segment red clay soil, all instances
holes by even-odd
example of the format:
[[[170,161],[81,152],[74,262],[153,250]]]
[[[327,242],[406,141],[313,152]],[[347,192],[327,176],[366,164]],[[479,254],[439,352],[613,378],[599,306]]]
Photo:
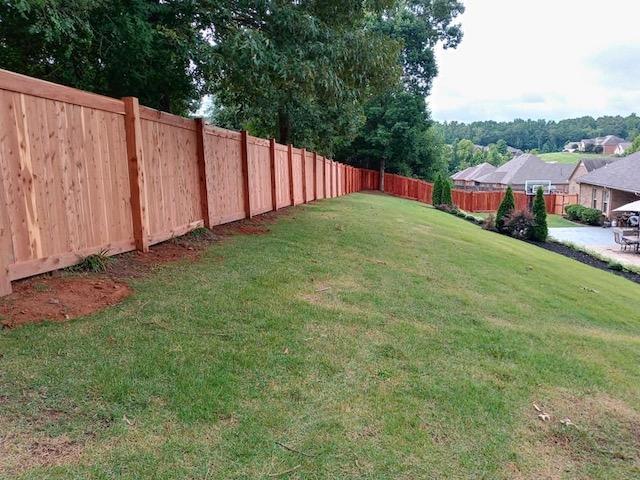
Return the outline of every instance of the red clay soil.
[[[129,286],[105,276],[85,276],[73,275],[47,278],[37,277],[14,283],[14,292],[0,301],[0,325],[4,328],[9,328],[28,323],[41,322],[46,320],[55,321],[63,321],[88,314],[118,303],[132,292]]]
[[[61,322],[93,313],[118,303],[131,294],[132,290],[127,283],[127,279],[145,277],[161,264],[178,261],[196,261],[209,245],[226,237],[241,234],[255,235],[268,233],[269,229],[266,225],[291,212],[290,208],[275,212],[270,212],[259,217],[240,221],[215,227],[211,230],[202,229],[172,240],[151,247],[149,253],[131,252],[111,257],[105,273],[91,273],[75,274],[67,272],[54,272],[19,281],[13,282],[13,293],[6,297],[0,298],[0,328],[10,328],[29,323],[39,323],[47,320]]]

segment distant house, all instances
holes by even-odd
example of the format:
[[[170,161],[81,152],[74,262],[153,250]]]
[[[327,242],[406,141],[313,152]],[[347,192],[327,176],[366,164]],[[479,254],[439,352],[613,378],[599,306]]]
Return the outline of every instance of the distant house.
[[[581,177],[577,181],[580,185],[580,204],[601,210],[608,219],[615,218],[614,209],[624,204],[640,199],[640,151],[612,162]]]
[[[600,157],[596,158],[582,158],[576,165],[569,178],[569,188],[568,193],[573,194],[580,194],[580,186],[578,182],[578,179],[591,172],[617,160],[617,158],[605,157]]]
[[[564,152],[574,153],[574,152],[578,151],[579,146],[579,142],[570,142],[566,144],[563,149]]]
[[[512,157],[514,157],[520,155],[524,153],[523,151],[514,147],[508,146],[506,148],[508,154]],[[477,151],[487,152],[489,151],[489,147],[480,145],[474,144],[474,150]]]
[[[615,152],[619,144],[627,142],[626,140],[614,135],[606,135],[608,136],[584,139],[577,143],[577,148],[572,151],[587,152],[594,152],[601,153],[605,155],[613,155]],[[571,147],[567,148],[570,145],[574,145],[574,142],[570,142],[565,147],[565,151],[571,151]]]
[[[627,150],[631,147],[632,143],[630,142],[623,142],[619,144],[618,144],[614,152],[615,155],[621,156],[625,155],[626,150]]]
[[[458,188],[467,188],[475,186],[475,180],[491,172],[495,171],[496,167],[486,162],[470,167],[454,174],[450,177],[454,181],[454,186]]]
[[[517,191],[525,191],[526,181],[531,181],[538,180],[551,182],[551,190],[556,192],[563,193],[568,192],[569,186],[569,178],[575,166],[568,164],[552,163],[546,162],[534,155],[530,154],[524,154],[516,157],[497,168],[493,172],[476,179],[475,183],[478,188],[487,190],[496,189],[505,189],[510,186]]]

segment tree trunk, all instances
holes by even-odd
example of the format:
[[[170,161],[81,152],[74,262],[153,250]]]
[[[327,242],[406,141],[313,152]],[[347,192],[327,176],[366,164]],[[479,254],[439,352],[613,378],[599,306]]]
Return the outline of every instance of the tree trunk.
[[[290,130],[289,117],[286,112],[280,110],[278,113],[278,143],[285,145],[289,144]]]
[[[385,164],[385,160],[383,157],[380,161],[379,176],[380,174],[379,189],[382,192],[384,192],[384,184]]]

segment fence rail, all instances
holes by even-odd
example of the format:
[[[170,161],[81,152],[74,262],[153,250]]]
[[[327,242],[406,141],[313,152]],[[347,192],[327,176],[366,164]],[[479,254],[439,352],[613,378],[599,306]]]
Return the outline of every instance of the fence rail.
[[[104,251],[112,255],[136,249],[146,252],[150,246],[199,227],[212,227],[288,206],[379,188],[379,172],[337,163],[314,152],[209,125],[201,119],[188,119],[139,105],[135,97],[115,99],[0,70],[0,296],[11,293],[11,281],[73,265],[86,256]],[[391,194],[431,203],[432,183],[386,174],[385,190]],[[468,211],[496,210],[503,192],[466,192],[453,190],[455,204]],[[548,196],[548,210],[558,209],[558,197]]]
[[[147,251],[150,246],[202,226],[210,227],[290,206],[376,187],[376,173],[337,163],[313,152],[209,125],[200,119],[188,119],[139,105],[137,98],[114,99],[0,70],[0,295],[11,293],[11,281],[76,264],[84,256],[104,251],[111,255],[135,249]]]

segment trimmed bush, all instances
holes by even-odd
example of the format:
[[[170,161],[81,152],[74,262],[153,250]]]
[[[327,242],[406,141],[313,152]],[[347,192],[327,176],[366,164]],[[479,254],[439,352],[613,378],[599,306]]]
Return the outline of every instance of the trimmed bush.
[[[580,214],[580,221],[587,224],[592,225],[601,225],[602,221],[602,213],[600,210],[592,208],[584,208]]]
[[[540,186],[537,190],[533,205],[533,212],[534,224],[531,233],[533,239],[540,242],[546,241],[548,235],[548,231],[546,207],[543,190]]]
[[[510,185],[507,189],[496,214],[495,225],[498,230],[503,230],[505,223],[505,218],[512,213],[515,209],[515,199]]]
[[[444,204],[449,205],[453,205],[451,189],[451,185],[449,180],[448,178],[444,178],[442,182],[442,186],[441,203]]]
[[[565,207],[565,209],[566,215],[569,220],[576,221],[580,221],[582,211],[587,208],[579,204],[573,204]]]
[[[442,193],[443,183],[442,176],[439,172],[433,185],[432,200],[432,205],[437,207],[442,204]]]
[[[503,231],[516,238],[523,239],[533,239],[533,230],[535,226],[535,220],[533,215],[528,211],[523,210],[521,211],[516,211],[511,213],[505,217]]]

